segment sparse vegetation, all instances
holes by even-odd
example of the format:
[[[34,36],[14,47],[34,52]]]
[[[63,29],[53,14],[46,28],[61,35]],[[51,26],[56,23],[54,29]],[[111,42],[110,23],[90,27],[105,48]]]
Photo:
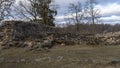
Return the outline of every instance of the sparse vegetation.
[[[95,0],[86,0],[85,5],[84,7],[83,2],[77,2],[76,4],[72,3],[69,6],[69,10],[70,10],[67,16],[71,15],[70,18],[65,17],[67,19],[69,23],[66,23],[67,25],[60,27],[55,27],[55,25],[54,20],[55,20],[54,16],[56,16],[58,11],[56,10],[57,6],[53,5],[54,0],[27,0],[26,3],[22,1],[18,2],[19,5],[12,5],[17,2],[14,1],[16,0],[1,0],[0,3],[0,68],[120,68],[120,52],[120,24],[113,25],[107,24],[98,23],[99,16],[99,12],[98,11],[95,7]],[[14,21],[16,20],[10,21],[4,21],[4,19],[12,19],[8,17],[11,16],[17,19],[21,19],[25,18],[25,20],[26,21]],[[28,22],[26,19],[29,19]]]
[[[120,58],[119,51],[120,51],[119,46],[110,46],[98,47],[94,47],[84,46],[84,47],[81,45],[77,45],[75,46],[70,46],[58,48],[59,47],[55,48],[54,48],[48,52],[44,51],[40,52],[42,51],[26,51],[26,49],[22,48],[13,48],[1,51],[0,52],[0,64],[1,68],[40,68],[38,67],[45,68],[74,68],[72,67],[77,68],[102,68],[100,67],[105,68],[115,68],[113,67],[119,68],[119,63],[112,64],[112,62],[120,59],[119,56]]]

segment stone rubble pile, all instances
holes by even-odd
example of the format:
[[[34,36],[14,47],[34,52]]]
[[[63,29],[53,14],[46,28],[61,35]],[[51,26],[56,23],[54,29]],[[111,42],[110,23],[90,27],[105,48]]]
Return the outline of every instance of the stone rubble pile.
[[[32,22],[15,21],[5,21],[0,24],[0,48],[2,49],[6,49],[12,47],[27,47],[31,50],[37,49],[35,50],[41,50],[43,48],[51,48],[56,45],[75,45],[86,43],[84,44],[91,45],[119,45],[120,43],[120,32],[109,33],[97,34],[85,34],[69,33],[63,33],[62,34],[61,29],[57,28],[44,25]]]
[[[97,34],[96,33],[95,37],[101,40],[104,44],[109,45],[120,45],[120,32],[108,32],[110,33]]]
[[[31,22],[15,21],[4,21],[6,22],[2,22],[0,26],[0,48],[4,49],[12,47],[22,47],[37,48],[44,48],[46,47],[51,48],[53,46],[53,42],[54,40],[52,38],[52,34],[53,34],[58,31],[53,27],[48,26],[44,25]]]

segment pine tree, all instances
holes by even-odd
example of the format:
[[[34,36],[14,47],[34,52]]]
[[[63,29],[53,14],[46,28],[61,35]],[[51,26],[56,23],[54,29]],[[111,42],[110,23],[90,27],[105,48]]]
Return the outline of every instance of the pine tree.
[[[34,21],[41,22],[37,19],[40,18],[42,21],[41,20],[42,24],[53,26],[55,26],[54,21],[54,17],[57,13],[58,12],[54,9],[51,9],[51,3],[54,1],[50,0],[30,0],[32,11],[36,12],[34,14],[34,16],[36,16],[34,20]]]

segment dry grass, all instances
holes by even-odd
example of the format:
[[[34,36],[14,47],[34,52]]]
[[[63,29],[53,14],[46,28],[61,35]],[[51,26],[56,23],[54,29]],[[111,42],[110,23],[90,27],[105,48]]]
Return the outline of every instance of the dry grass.
[[[1,51],[0,54],[0,58],[4,58],[4,61],[0,63],[0,68],[119,68],[120,65],[119,64],[115,65],[109,64],[111,61],[116,60],[120,60],[120,46],[112,46],[96,47],[88,47],[72,46],[67,46],[69,47],[54,48],[49,51],[51,52],[43,51],[40,52],[36,51],[26,51],[26,49],[20,48],[13,48],[6,50]],[[23,59],[26,61],[21,61],[21,59]]]

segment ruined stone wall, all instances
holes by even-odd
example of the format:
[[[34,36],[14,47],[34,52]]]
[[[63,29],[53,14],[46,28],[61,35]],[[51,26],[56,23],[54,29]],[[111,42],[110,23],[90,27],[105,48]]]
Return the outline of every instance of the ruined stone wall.
[[[38,45],[36,44],[42,43],[45,41],[43,40],[48,38],[47,37],[55,33],[56,32],[57,32],[55,28],[53,27],[48,26],[40,24],[39,24],[32,22],[15,21],[14,21],[5,21],[1,23],[0,28],[0,45],[3,46],[8,46],[12,47],[11,46],[19,47],[23,46],[21,47],[29,46]]]
[[[46,47],[51,48],[52,46],[59,45],[82,45],[84,43],[87,45],[119,45],[120,43],[120,32],[109,33],[97,34],[93,35],[95,34],[81,34],[64,32],[63,34],[61,31],[61,29],[57,28],[44,25],[32,22],[15,21],[5,21],[0,24],[0,47],[4,47],[3,46],[8,48],[13,46],[14,47],[27,47],[25,46],[32,48],[40,48],[38,47],[42,48]]]
[[[110,32],[108,33],[96,34],[95,37],[101,40],[101,42],[102,40],[105,45],[120,45],[120,32]]]
[[[40,46],[41,47],[45,47],[48,46],[47,47],[55,45],[62,45],[60,44],[69,45],[81,44],[84,40],[85,42],[88,36],[89,38],[89,35],[86,36],[86,35],[77,34],[73,33],[62,33],[60,29],[58,28],[48,26],[40,24],[39,24],[32,22],[15,21],[14,21],[7,21],[3,22],[0,26],[0,43],[1,41],[0,45],[2,46],[13,47],[11,46],[16,47],[34,47],[32,48],[36,47],[36,48]],[[47,46],[41,46],[42,45],[46,45]],[[47,44],[46,42],[47,40]]]

